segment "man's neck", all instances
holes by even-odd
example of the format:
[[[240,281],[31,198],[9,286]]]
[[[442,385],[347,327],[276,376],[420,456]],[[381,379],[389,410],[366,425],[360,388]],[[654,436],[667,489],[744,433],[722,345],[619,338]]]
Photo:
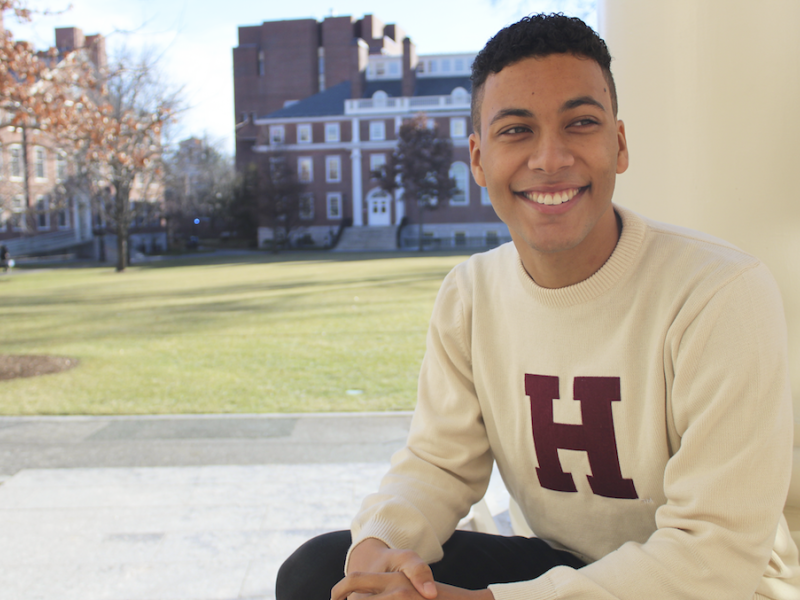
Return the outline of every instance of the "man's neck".
[[[576,284],[589,278],[607,262],[614,250],[622,232],[622,220],[612,207],[610,213],[613,220],[609,219],[608,224],[598,223],[596,227],[604,227],[613,231],[612,235],[589,236],[574,248],[565,251],[553,253],[545,253],[534,250],[527,245],[518,243],[514,240],[525,270],[537,285],[544,288],[555,289]]]

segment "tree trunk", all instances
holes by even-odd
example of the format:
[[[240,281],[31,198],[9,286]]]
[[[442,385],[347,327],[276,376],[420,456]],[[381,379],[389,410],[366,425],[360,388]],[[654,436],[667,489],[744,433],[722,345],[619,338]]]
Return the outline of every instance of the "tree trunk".
[[[121,272],[125,270],[127,266],[128,252],[127,228],[119,226],[117,228],[117,260],[116,271]]]
[[[117,260],[116,271],[121,272],[125,270],[128,265],[128,247],[129,243],[128,236],[131,217],[130,204],[129,198],[131,182],[118,180],[115,183],[115,196],[114,200],[115,210],[115,220],[117,239]]]
[[[30,218],[33,214],[31,200],[30,174],[28,152],[28,146],[27,127],[22,126],[22,146],[21,150],[22,158],[23,177],[25,208],[24,217],[24,233],[27,234],[29,229],[35,229],[35,221],[36,217]]]
[[[419,251],[422,252],[424,251],[424,244],[423,229],[425,206],[422,202],[418,202],[419,212]]]

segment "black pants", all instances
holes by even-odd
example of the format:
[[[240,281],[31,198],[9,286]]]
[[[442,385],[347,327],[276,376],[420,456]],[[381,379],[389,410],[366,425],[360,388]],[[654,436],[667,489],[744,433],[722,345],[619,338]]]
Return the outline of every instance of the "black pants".
[[[569,553],[555,550],[538,538],[508,537],[457,530],[443,546],[444,558],[431,566],[435,581],[471,590],[486,589],[490,584],[532,580],[554,567],[564,565],[579,569],[584,563]],[[276,600],[330,600],[330,589],[342,579],[346,554],[351,542],[350,531],[339,531],[318,536],[302,545],[284,563],[278,573],[276,584]]]

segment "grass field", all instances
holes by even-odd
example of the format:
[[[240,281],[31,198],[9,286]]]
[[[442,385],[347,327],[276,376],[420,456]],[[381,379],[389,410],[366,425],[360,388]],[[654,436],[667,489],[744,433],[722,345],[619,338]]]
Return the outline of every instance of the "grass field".
[[[0,414],[124,414],[402,410],[413,408],[417,374],[424,351],[425,333],[436,293],[443,277],[464,256],[338,256],[327,254],[270,257],[258,254],[226,259],[212,255],[191,261],[155,263],[118,274],[111,268],[58,268],[0,276],[0,354],[45,354],[77,357],[81,365],[60,374],[0,381]]]

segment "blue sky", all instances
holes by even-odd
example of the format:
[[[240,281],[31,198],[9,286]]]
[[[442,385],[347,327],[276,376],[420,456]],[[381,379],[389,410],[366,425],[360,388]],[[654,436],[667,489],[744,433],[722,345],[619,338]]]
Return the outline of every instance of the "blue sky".
[[[478,51],[496,31],[522,16],[533,12],[558,10],[580,16],[592,8],[594,0],[463,0],[457,3],[426,0],[387,1],[383,0],[348,0],[335,3],[331,0],[305,0],[301,3],[272,0],[232,0],[228,2],[201,0],[71,0],[72,8],[60,14],[36,17],[34,24],[22,26],[10,20],[5,24],[17,38],[32,41],[39,50],[54,45],[54,27],[78,26],[87,34],[101,33],[108,38],[109,55],[124,45],[132,48],[149,47],[160,52],[164,69],[174,84],[183,86],[189,109],[181,116],[176,134],[179,138],[206,135],[219,142],[225,151],[232,152],[233,119],[232,50],[237,44],[237,26],[254,25],[269,20],[351,15],[359,18],[365,14],[373,14],[387,23],[397,23],[406,31],[422,54],[445,52]],[[40,9],[60,10],[69,5],[69,0],[29,0],[29,6]],[[594,13],[589,12],[588,23],[596,28]]]

